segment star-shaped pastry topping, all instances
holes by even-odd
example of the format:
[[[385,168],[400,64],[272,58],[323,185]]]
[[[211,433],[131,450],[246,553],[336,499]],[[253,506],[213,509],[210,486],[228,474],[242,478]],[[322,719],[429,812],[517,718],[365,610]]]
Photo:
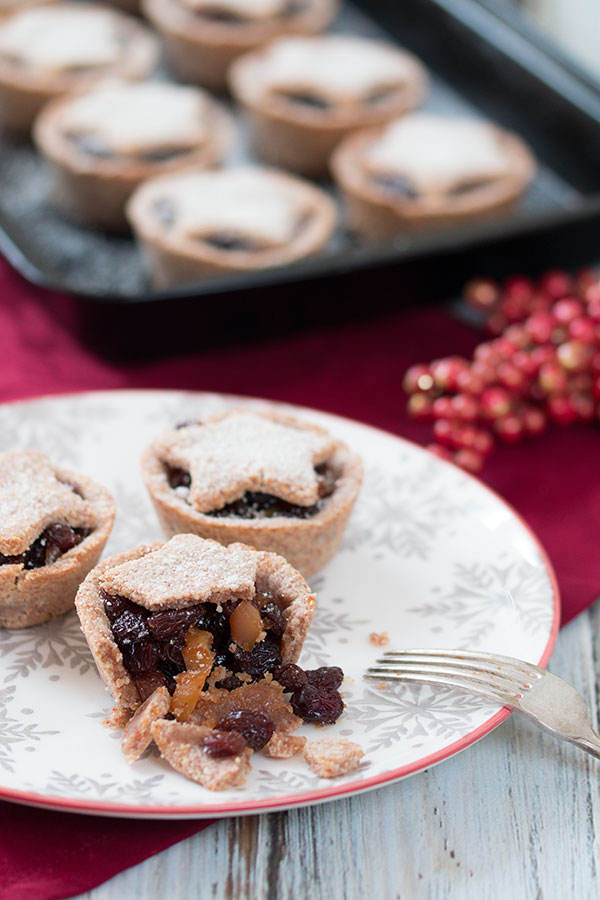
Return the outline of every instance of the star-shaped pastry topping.
[[[46,455],[38,451],[25,451],[12,451],[0,455],[0,553],[7,555],[17,555],[25,551],[49,524],[55,523],[68,524],[72,527],[94,527],[98,521],[93,506],[56,477],[55,469]]]
[[[157,447],[159,457],[169,464],[189,471],[191,476],[190,503],[198,512],[210,512],[240,498],[248,491],[268,493],[294,504],[309,506],[318,501],[318,480],[314,467],[331,457],[336,443],[325,431],[315,426],[245,410],[235,410],[215,419],[167,433]]]
[[[211,601],[217,603],[233,598],[249,599],[254,596],[258,554],[250,548],[241,544],[233,544],[225,547],[212,540],[208,540],[189,534],[178,534],[158,549],[148,553],[144,556],[118,565],[106,571],[100,582],[101,587],[109,593],[124,596],[148,609],[156,611],[168,608],[181,608],[200,602]]]

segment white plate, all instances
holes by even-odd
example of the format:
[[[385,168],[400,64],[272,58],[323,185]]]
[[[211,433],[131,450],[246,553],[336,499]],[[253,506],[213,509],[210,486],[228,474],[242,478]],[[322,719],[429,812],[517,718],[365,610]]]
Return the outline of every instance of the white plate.
[[[348,676],[342,688],[347,708],[338,723],[326,730],[358,741],[367,753],[358,771],[335,780],[320,779],[298,758],[279,762],[255,753],[252,772],[245,787],[214,794],[180,776],[152,752],[131,767],[121,757],[118,733],[100,725],[112,703],[99,678],[74,613],[46,625],[22,630],[0,630],[0,798],[59,809],[130,816],[184,818],[266,811],[319,802],[382,785],[423,769],[461,750],[497,726],[509,713],[456,691],[425,686],[400,686],[378,690],[360,677],[380,651],[369,640],[370,632],[388,632],[391,648],[418,647],[472,648],[500,652],[545,665],[554,646],[560,604],[554,574],[535,537],[503,501],[474,479],[409,442],[357,423],[307,409],[300,414],[326,427],[363,455],[366,481],[338,556],[311,582],[317,591],[317,612],[300,660],[304,666],[340,665]],[[233,405],[266,406],[264,402],[207,394],[153,391],[85,393],[0,407],[0,449],[40,448],[58,463],[88,474],[113,490],[119,511],[106,553],[110,554],[162,537],[139,474],[140,450],[164,427]],[[323,730],[307,725],[302,730],[309,738],[324,736]]]

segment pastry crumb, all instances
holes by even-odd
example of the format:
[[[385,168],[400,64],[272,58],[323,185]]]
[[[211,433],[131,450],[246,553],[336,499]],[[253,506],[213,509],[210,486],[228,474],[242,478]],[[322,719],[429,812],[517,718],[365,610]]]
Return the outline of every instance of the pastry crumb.
[[[151,728],[154,722],[165,717],[170,710],[170,696],[166,687],[161,687],[154,691],[138,709],[125,726],[121,742],[121,748],[126,760],[130,764],[136,761],[149,746],[153,740]]]
[[[323,778],[332,778],[346,774],[357,768],[364,755],[364,751],[359,745],[344,738],[323,738],[314,741],[308,742],[304,750],[304,759],[315,773]]]
[[[385,646],[389,644],[389,636],[387,632],[383,632],[379,633],[375,632],[371,632],[369,635],[369,642],[376,646]]]
[[[290,758],[304,749],[307,741],[306,737],[279,733],[275,732],[262,751],[269,757],[279,759],[285,759]]]

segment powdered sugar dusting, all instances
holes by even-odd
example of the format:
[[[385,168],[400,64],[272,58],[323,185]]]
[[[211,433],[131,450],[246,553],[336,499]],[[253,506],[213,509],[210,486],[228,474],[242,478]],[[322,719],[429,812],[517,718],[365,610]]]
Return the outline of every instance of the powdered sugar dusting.
[[[56,522],[76,527],[94,527],[97,523],[97,517],[92,505],[77,494],[67,485],[58,480],[53,465],[45,454],[35,450],[23,451],[11,451],[0,455],[0,552],[7,555],[15,555],[25,551],[48,525]]]
[[[375,141],[365,155],[365,167],[372,172],[384,174],[401,174],[409,177],[423,194],[447,191],[465,179],[501,177],[510,169],[511,161],[498,139],[495,130],[482,121],[437,116],[427,113],[415,113],[390,124],[379,139]]]
[[[318,500],[318,482],[314,467],[325,461],[334,452],[335,442],[324,430],[295,421],[279,420],[269,415],[240,410],[236,410],[216,419],[168,433],[157,442],[157,452],[162,459],[171,465],[185,468],[191,475],[190,503],[200,512],[207,512],[240,498],[247,491],[257,491],[272,494],[289,502],[309,506]]]
[[[139,558],[118,565],[104,573],[100,581],[101,587],[109,593],[124,596],[151,610],[183,607],[192,603],[209,601],[218,602],[231,598],[251,598],[255,592],[255,582],[258,556],[255,551],[241,544],[232,544],[227,547],[189,534],[179,534],[161,547]]]

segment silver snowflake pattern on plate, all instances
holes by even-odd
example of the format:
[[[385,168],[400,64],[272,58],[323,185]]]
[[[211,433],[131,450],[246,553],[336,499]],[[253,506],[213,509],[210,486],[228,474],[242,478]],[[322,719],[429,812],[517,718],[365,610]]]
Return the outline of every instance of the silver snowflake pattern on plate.
[[[0,691],[0,767],[6,771],[12,773],[15,767],[14,756],[16,744],[23,744],[28,751],[35,751],[43,737],[59,734],[57,731],[47,730],[42,730],[37,723],[25,721],[9,715],[8,706],[15,698],[16,686],[11,686]]]
[[[360,497],[344,540],[344,548],[353,551],[367,548],[371,550],[392,552],[405,558],[414,557],[427,561],[435,551],[440,535],[451,531],[462,518],[474,515],[473,499],[468,492],[463,498],[460,491],[450,492],[443,471],[429,460],[422,462],[411,478],[404,477],[397,471],[406,468],[406,455],[402,453],[390,472],[377,468],[366,467],[365,487]]]
[[[429,736],[441,737],[448,741],[456,740],[464,733],[465,723],[480,718],[482,714],[492,715],[499,709],[472,696],[454,689],[428,685],[406,684],[388,685],[383,689],[365,687],[361,697],[353,698],[346,711],[345,718],[364,731],[368,752],[392,748],[409,742],[420,746]]]
[[[68,667],[83,675],[93,668],[93,661],[88,645],[81,631],[78,619],[74,611],[64,616],[33,628],[6,630],[0,629],[0,660],[4,660],[2,668],[5,683],[27,677],[38,670],[60,667]]]
[[[103,774],[96,778],[75,773],[68,775],[54,769],[46,786],[49,795],[75,797],[93,797],[98,799],[139,803],[165,804],[171,801],[157,799],[154,792],[164,779],[164,775],[155,775],[145,779],[133,779],[127,782],[117,780],[109,773]]]
[[[440,633],[440,622],[451,622],[460,638],[458,646],[476,648],[494,631],[499,611],[505,610],[512,614],[524,630],[533,634],[548,631],[552,618],[552,609],[548,602],[548,590],[547,575],[541,565],[535,566],[525,560],[509,560],[504,555],[497,563],[469,562],[456,562],[453,567],[454,580],[446,592],[439,588],[439,598],[432,599],[421,605],[409,608],[409,612],[431,620],[433,633]]]

